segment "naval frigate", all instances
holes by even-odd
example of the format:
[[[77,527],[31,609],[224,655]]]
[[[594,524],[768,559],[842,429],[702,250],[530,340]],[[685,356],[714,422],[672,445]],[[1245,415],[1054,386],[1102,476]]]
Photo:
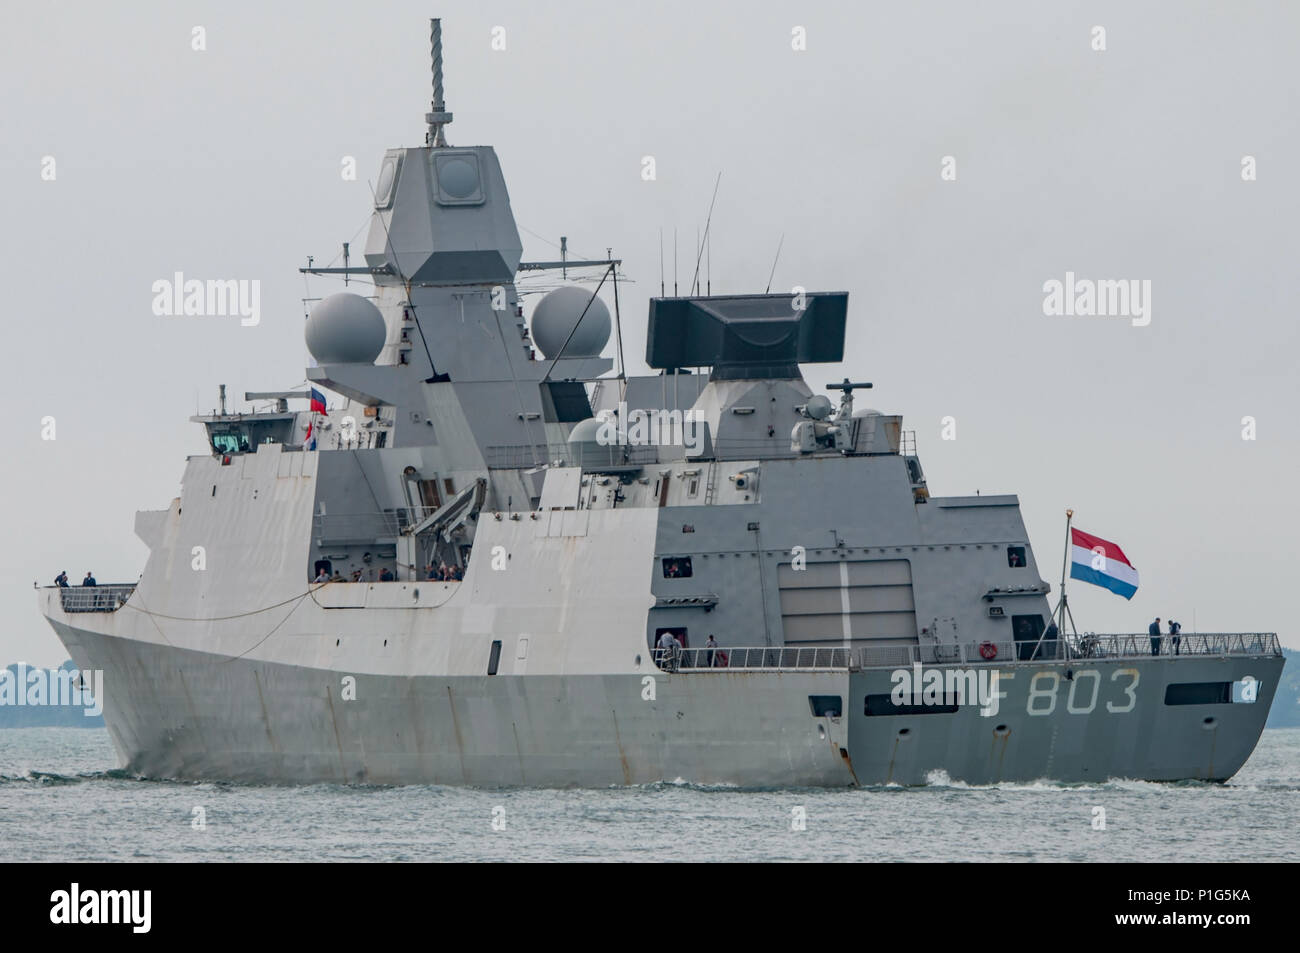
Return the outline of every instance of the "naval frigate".
[[[847,293],[665,296],[650,299],[644,376],[624,372],[616,258],[526,262],[496,151],[447,144],[439,24],[433,22],[434,95],[424,147],[389,149],[381,161],[362,264],[302,270],[372,284],[366,297],[345,290],[315,302],[305,326],[308,389],[245,394],[253,406],[198,416],[208,447],[186,460],[180,496],[164,509],[138,512],[134,528],[150,551],[138,583],[39,590],[40,607],[82,671],[103,671],[103,715],[124,769],[142,776],[255,782],[595,786],[677,781],[752,786],[923,784],[938,774],[962,782],[1229,779],[1256,746],[1284,663],[1274,633],[1192,634],[1150,645],[1146,635],[1067,635],[1064,604],[1057,620],[1014,495],[933,496],[903,418],[855,405],[865,382],[806,383],[803,367],[843,361]],[[523,279],[559,273],[561,280],[524,317]]]

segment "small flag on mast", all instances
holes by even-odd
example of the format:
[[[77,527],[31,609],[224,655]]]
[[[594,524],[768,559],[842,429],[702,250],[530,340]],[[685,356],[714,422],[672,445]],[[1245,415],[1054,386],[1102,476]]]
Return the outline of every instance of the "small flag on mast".
[[[318,389],[310,388],[310,410],[313,415],[310,419],[304,441],[304,449],[309,451],[316,450],[316,439],[314,430],[315,414],[323,414],[327,413],[325,397]]]
[[[1071,566],[1070,577],[1100,586],[1129,599],[1137,592],[1139,580],[1138,572],[1131,564],[1121,549],[1114,543],[1083,532],[1071,527]]]

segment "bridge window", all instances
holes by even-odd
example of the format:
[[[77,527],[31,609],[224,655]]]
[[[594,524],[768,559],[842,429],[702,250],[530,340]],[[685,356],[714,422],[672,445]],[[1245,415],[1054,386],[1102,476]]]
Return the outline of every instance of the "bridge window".
[[[212,446],[217,453],[228,454],[249,452],[250,448],[246,434],[230,433],[213,433],[212,438]]]
[[[1008,546],[1007,551],[1008,565],[1013,568],[1022,568],[1027,565],[1026,556],[1026,549],[1022,546]]]
[[[687,578],[693,575],[691,557],[667,557],[662,560],[663,574],[665,578]]]
[[[258,445],[265,443],[287,444],[291,438],[294,418],[293,414],[274,415],[259,417],[246,417],[236,420],[219,418],[205,422],[209,438],[214,453],[220,455],[247,453],[255,452]]]

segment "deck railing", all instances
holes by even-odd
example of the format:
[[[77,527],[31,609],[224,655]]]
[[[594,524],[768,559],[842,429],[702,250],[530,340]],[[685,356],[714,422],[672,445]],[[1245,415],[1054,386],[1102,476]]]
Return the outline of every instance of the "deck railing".
[[[1156,654],[1163,658],[1180,659],[1237,656],[1281,656],[1281,646],[1276,633],[1210,633],[1181,635],[1176,646],[1170,636],[1162,634],[1157,654],[1152,652],[1151,637],[1145,634],[1085,635],[1062,640],[975,642],[944,646],[903,645],[859,647],[737,647],[654,649],[654,662],[663,672],[772,671],[838,671],[906,667],[917,663],[929,665],[999,665],[1054,662],[1075,659],[1149,658]]]
[[[125,603],[135,588],[135,584],[109,584],[92,586],[72,586],[59,588],[62,609],[68,613],[93,612],[114,612]]]
[[[642,466],[655,463],[658,459],[658,447],[654,445],[625,445],[592,446],[584,445],[580,448],[564,443],[526,445],[493,445],[485,447],[484,456],[487,469],[519,469],[553,463],[565,466],[582,466],[589,470],[598,470],[604,466],[617,469],[632,466]]]
[[[655,662],[664,671],[724,670],[733,671],[770,671],[787,670],[824,671],[845,670],[851,666],[856,649],[842,647],[719,647],[703,648],[655,649]]]

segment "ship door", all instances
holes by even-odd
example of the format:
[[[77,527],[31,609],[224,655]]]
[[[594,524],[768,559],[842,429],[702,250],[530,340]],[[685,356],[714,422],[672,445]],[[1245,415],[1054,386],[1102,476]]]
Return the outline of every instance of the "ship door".
[[[681,644],[683,648],[689,647],[688,642],[688,631],[686,627],[663,627],[655,629],[654,642],[656,646],[660,637],[666,632],[671,633]]]
[[[1013,638],[1016,644],[1017,658],[1022,661],[1030,661],[1037,657],[1037,653],[1041,651],[1039,644],[1044,628],[1044,620],[1040,614],[1032,615],[1012,615]]]

